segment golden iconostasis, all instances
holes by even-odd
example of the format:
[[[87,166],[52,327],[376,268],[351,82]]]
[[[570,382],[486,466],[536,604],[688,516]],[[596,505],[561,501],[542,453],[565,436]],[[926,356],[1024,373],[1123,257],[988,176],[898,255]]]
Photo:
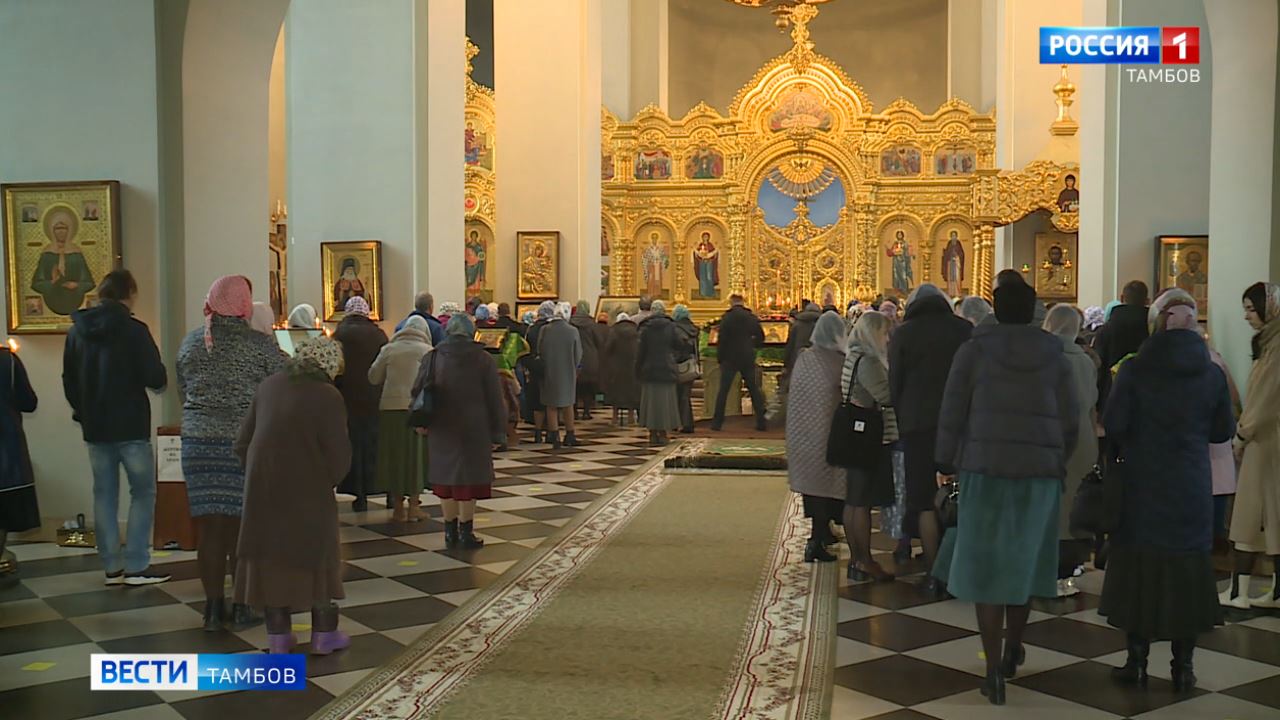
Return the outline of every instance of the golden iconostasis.
[[[650,105],[626,123],[602,111],[602,294],[619,297],[645,294],[687,304],[701,317],[726,308],[730,293],[742,293],[756,310],[788,309],[804,298],[841,304],[851,299],[904,296],[921,282],[931,282],[955,295],[988,293],[994,272],[994,229],[1041,209],[1051,214],[1055,229],[1074,234],[1078,225],[1078,165],[1039,160],[1018,171],[1002,171],[994,165],[996,120],[955,98],[928,114],[903,98],[876,112],[864,91],[839,67],[815,51],[807,29],[818,9],[802,4],[791,11],[793,48],[765,65],[738,93],[725,116],[703,103],[678,120]]]

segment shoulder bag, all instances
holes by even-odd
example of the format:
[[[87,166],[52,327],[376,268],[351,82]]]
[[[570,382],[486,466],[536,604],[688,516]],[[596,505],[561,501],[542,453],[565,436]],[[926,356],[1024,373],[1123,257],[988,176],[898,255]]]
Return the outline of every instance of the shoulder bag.
[[[1081,482],[1073,499],[1069,517],[1069,529],[1073,537],[1090,538],[1099,533],[1114,529],[1108,520],[1106,488],[1102,468],[1096,464],[1092,470]]]
[[[883,438],[883,416],[878,404],[870,408],[864,408],[852,403],[853,390],[857,384],[858,369],[863,358],[859,357],[851,374],[849,391],[833,415],[829,431],[826,458],[828,464],[838,467],[874,470],[880,462]]]
[[[408,426],[416,428],[427,428],[431,425],[436,411],[434,395],[435,369],[435,350],[429,352],[425,359],[427,366],[423,385],[413,398],[409,407]]]
[[[940,486],[935,494],[934,505],[938,521],[942,528],[955,528],[958,524],[959,498],[958,482],[953,480]]]

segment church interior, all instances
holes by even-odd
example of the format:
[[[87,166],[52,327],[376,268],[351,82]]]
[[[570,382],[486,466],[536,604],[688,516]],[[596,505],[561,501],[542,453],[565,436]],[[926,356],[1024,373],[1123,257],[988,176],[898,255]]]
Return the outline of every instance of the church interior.
[[[1112,668],[1134,660],[1134,633],[1108,620],[1103,536],[1057,578],[1058,596],[1030,595],[1022,621],[1024,663],[1000,680],[996,706],[981,602],[932,586],[938,545],[888,520],[895,503],[874,503],[867,559],[897,574],[869,580],[843,540],[854,528],[833,515],[832,562],[812,562],[816,510],[796,487],[803,428],[826,427],[854,401],[836,396],[821,423],[807,422],[796,356],[835,314],[842,358],[863,313],[889,313],[893,333],[909,327],[917,297],[984,298],[998,315],[1006,282],[1031,288],[1041,311],[1078,308],[1077,332],[1129,298],[1131,283],[1187,297],[1192,325],[1239,394],[1232,420],[1260,427],[1230,471],[1261,476],[1261,523],[1280,523],[1280,416],[1276,416],[1280,355],[1247,288],[1280,282],[1280,8],[1271,0],[1,0],[0,169],[9,368],[8,419],[0,430],[0,477],[0,717],[57,719],[692,718],[943,720],[1010,717],[1264,720],[1280,713],[1280,580],[1269,556],[1242,570],[1245,542],[1214,532],[1213,579],[1228,600],[1195,647],[1195,687],[1180,676],[1177,638],[1152,637],[1140,685],[1117,683]],[[320,655],[318,616],[295,604],[283,617],[305,661],[305,681],[295,690],[96,689],[97,655],[261,655],[274,641],[261,619],[210,633],[210,601],[188,487],[192,394],[179,363],[192,332],[214,348],[219,283],[241,277],[287,363],[358,315],[390,339],[420,310],[435,348],[463,317],[520,394],[472,520],[421,471],[406,515],[391,491],[337,493],[338,622],[351,644]],[[123,268],[137,280],[131,315],[146,326],[170,380],[147,394],[154,516],[149,569],[169,579],[142,587],[104,587],[103,524],[139,525],[122,474],[106,519],[83,408],[71,408],[73,314],[113,300],[104,278]],[[524,361],[504,365],[509,331],[551,317],[559,301],[600,334],[599,383],[563,436],[527,421]],[[611,353],[613,326],[664,313],[692,326],[693,378],[672,358],[691,416],[670,439],[652,430],[649,398],[628,403],[604,378],[636,375],[643,359]],[[1142,65],[1042,61],[1046,28],[1154,27],[1197,30],[1194,72],[1134,75]],[[749,381],[725,350],[740,305],[760,331]],[[38,523],[5,528],[8,490],[38,496]],[[1228,604],[1251,571],[1254,593],[1273,581],[1272,602]],[[1106,413],[1098,393],[1085,432],[1105,440]],[[1092,376],[1110,388],[1124,366],[1105,363]],[[233,546],[225,592],[239,599]],[[39,405],[14,405],[26,380]],[[544,353],[526,334],[520,356]],[[844,393],[862,376],[845,364]]]

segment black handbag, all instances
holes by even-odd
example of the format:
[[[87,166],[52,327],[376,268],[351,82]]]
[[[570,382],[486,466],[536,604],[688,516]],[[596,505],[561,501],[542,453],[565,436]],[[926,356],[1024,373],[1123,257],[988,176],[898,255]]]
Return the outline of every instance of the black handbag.
[[[958,483],[953,480],[940,486],[935,494],[934,505],[938,521],[942,528],[956,528],[958,524],[959,498],[959,490]]]
[[[838,467],[854,468],[872,471],[879,465],[884,432],[884,422],[882,412],[878,405],[871,408],[864,408],[852,403],[852,393],[857,381],[857,373],[862,357],[856,361],[850,381],[849,392],[835,412],[829,430],[826,457],[827,464]]]
[[[435,412],[434,387],[435,376],[434,367],[435,351],[430,351],[424,360],[426,364],[425,376],[422,386],[412,400],[409,408],[408,425],[414,428],[428,428],[433,421]]]
[[[1102,468],[1095,464],[1091,472],[1082,480],[1072,501],[1072,505],[1069,515],[1069,530],[1073,537],[1087,538],[1114,528],[1108,527],[1106,504],[1106,493]]]

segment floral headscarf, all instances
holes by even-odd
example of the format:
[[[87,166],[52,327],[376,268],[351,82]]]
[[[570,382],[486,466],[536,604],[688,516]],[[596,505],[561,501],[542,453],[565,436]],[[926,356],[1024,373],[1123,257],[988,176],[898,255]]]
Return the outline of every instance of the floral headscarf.
[[[1087,332],[1095,330],[1105,322],[1105,312],[1103,308],[1099,306],[1090,306],[1084,310],[1084,328]]]
[[[252,315],[253,310],[252,291],[248,280],[244,276],[236,275],[222,276],[213,283],[207,296],[204,307],[204,343],[207,350],[211,352],[214,342],[211,331],[214,315],[247,319]]]
[[[522,324],[527,325],[533,325],[536,319],[536,314],[532,311],[527,311],[522,314],[521,319]]]
[[[304,341],[297,346],[295,352],[295,361],[302,365],[312,365],[321,370],[332,380],[336,378],[341,371],[342,363],[342,352],[338,343],[325,336],[321,335]]]
[[[556,309],[556,302],[548,300],[540,304],[537,310],[537,320],[550,320],[554,317]]]
[[[348,315],[356,315],[365,317],[369,317],[371,310],[369,303],[362,297],[358,296],[354,296],[347,301],[344,307],[344,312]]]

